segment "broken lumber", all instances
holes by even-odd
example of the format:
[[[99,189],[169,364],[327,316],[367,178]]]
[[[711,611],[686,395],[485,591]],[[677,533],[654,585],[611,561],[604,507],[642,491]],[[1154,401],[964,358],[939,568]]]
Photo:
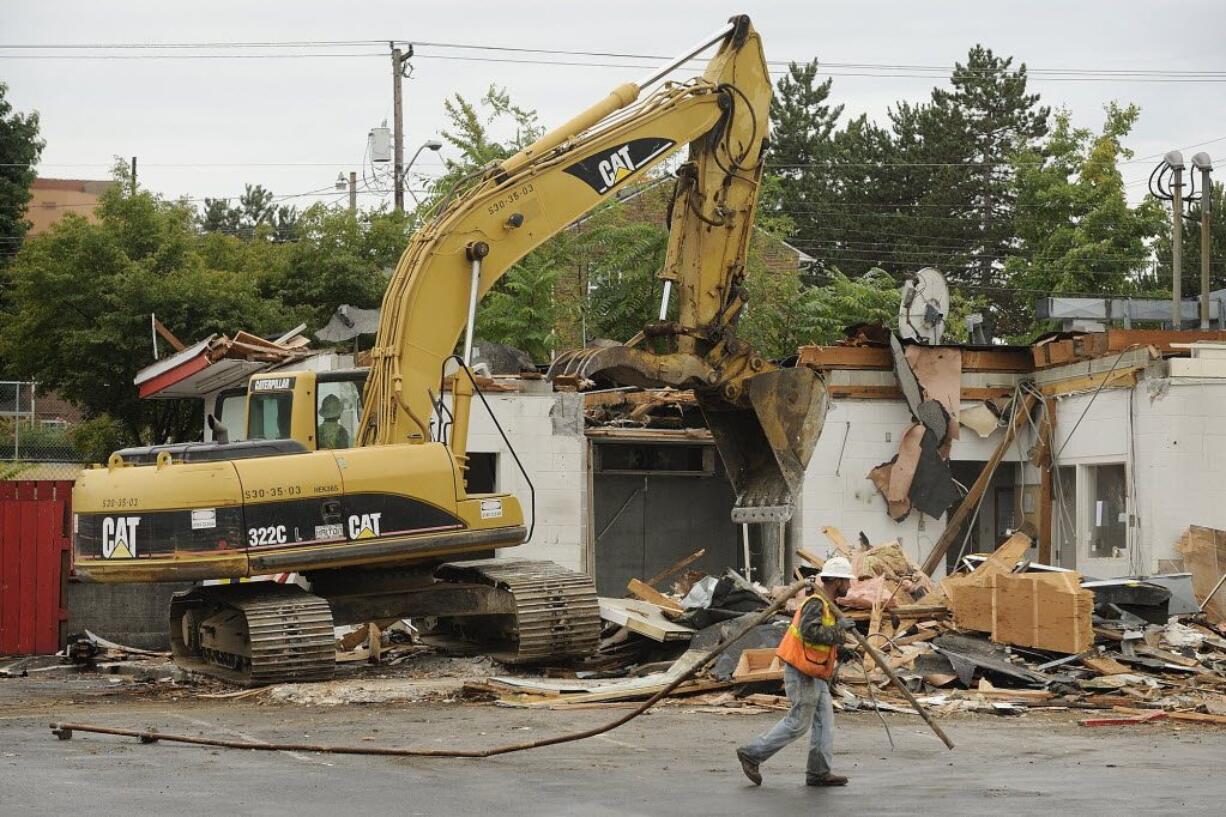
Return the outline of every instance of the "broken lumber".
[[[600,614],[601,618],[656,641],[687,640],[693,636],[695,630],[670,621],[664,616],[660,608],[652,604],[636,600],[617,599],[601,597],[599,601]]]
[[[1080,725],[1087,727],[1122,726],[1150,723],[1168,718],[1168,713],[1158,711],[1145,715],[1104,718],[1097,718],[1081,720]]]
[[[1109,676],[1110,675],[1128,674],[1133,671],[1128,667],[1111,657],[1106,655],[1102,656],[1089,657],[1081,659],[1082,664],[1101,675]]]
[[[824,560],[804,548],[797,548],[795,554],[814,567],[821,569],[824,565]]]
[[[644,583],[648,585],[654,587],[666,579],[680,572],[694,562],[701,558],[705,553],[705,549],[699,549],[665,569],[654,575]]]
[[[1226,715],[1222,715],[1191,712],[1172,712],[1166,713],[1168,717],[1174,720],[1213,724],[1226,726]]]
[[[941,589],[946,597],[956,625],[960,628],[990,633],[993,628],[993,598],[992,577],[998,574],[1011,572],[1031,544],[1031,539],[1019,531],[1007,540],[985,561],[965,576],[949,576],[941,582]]]
[[[636,578],[632,578],[627,585],[627,592],[636,598],[657,606],[666,611],[680,614],[684,612],[684,608],[676,601]]]
[[[921,567],[925,573],[931,576],[944,558],[953,542],[959,537],[963,526],[973,511],[977,507],[993,476],[1019,429],[1027,422],[1027,418],[1037,399],[1034,394],[1028,393],[1022,400],[1021,406],[1013,405],[1013,415],[1000,442],[960,504],[949,517],[943,532]]]

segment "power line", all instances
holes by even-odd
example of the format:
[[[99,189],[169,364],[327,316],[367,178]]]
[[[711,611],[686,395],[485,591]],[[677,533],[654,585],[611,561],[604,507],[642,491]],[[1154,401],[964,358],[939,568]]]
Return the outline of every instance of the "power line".
[[[298,48],[309,49],[332,49],[359,46],[384,46],[389,40],[373,39],[351,39],[347,40],[284,40],[240,41],[69,43],[0,43],[0,50],[209,50]],[[962,66],[961,73],[975,75],[1019,74],[1023,69],[1028,75],[1086,75],[1226,78],[1226,69],[1104,68],[1062,67],[1046,68],[1023,64],[998,71],[978,71]],[[473,43],[393,39],[394,43],[412,45],[416,48],[430,48],[534,54],[539,55],[670,61],[673,55],[508,46]],[[880,70],[947,73],[955,69],[955,65],[943,64],[884,63],[819,61],[817,67],[858,70]],[[810,60],[766,60],[768,65],[785,67],[806,65]],[[702,58],[694,57],[687,62],[701,62]],[[378,52],[376,56],[386,56],[384,52]]]
[[[24,43],[0,44],[0,50],[34,51],[101,51],[138,50],[138,54],[50,54],[28,53],[0,55],[0,59],[289,59],[327,57],[363,58],[384,57],[384,52],[297,51],[289,53],[256,54],[146,53],[150,51],[183,51],[255,49],[332,49],[365,45],[383,45],[381,40],[336,40],[332,41],[282,41],[171,43]],[[653,69],[656,65],[596,62],[589,58],[628,60],[668,60],[667,56],[620,52],[601,52],[403,40],[419,48],[425,48],[588,58],[583,60],[462,56],[454,54],[416,54],[419,58],[573,67],[630,68]],[[1000,71],[977,71],[964,66],[959,70],[962,75],[1020,76],[1023,69],[1028,77],[1045,81],[1117,81],[1140,82],[1226,82],[1226,71],[1210,69],[1088,68],[1037,68],[1022,65]],[[954,70],[955,66],[943,65],[819,62],[817,74],[828,76],[858,76],[862,77],[944,79]],[[785,68],[798,61],[772,60],[768,64]],[[777,69],[773,74],[788,73]]]

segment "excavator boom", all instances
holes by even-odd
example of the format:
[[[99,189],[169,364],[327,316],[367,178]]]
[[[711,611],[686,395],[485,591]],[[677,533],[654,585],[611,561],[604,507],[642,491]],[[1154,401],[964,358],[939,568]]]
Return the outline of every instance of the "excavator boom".
[[[469,363],[476,306],[482,297],[518,259],[684,147],[690,156],[679,170],[664,279],[678,290],[680,320],[649,325],[640,339],[595,361],[627,382],[695,387],[737,491],[738,513],[769,518],[786,514],[824,415],[824,391],[813,372],[768,364],[734,333],[745,300],[743,281],[766,139],[771,87],[758,36],[744,16],[641,83],[624,83],[602,100],[522,151],[458,184],[410,241],[388,285],[353,446],[338,420],[353,384],[311,370],[262,372],[248,382],[245,440],[126,448],[83,474],[73,489],[73,536],[77,575],[88,581],[145,582],[244,578],[294,572],[306,577],[311,591],[267,582],[203,586],[177,596],[171,606],[171,649],[179,664],[247,684],[325,678],[332,672],[332,624],[412,617],[429,619],[508,661],[530,662],[588,655],[599,638],[600,620],[593,578],[544,562],[486,558],[525,541],[530,528],[515,496],[469,490],[466,443],[474,383],[469,368],[456,366],[450,410],[436,397],[465,327],[463,364]],[[708,45],[719,47],[701,78],[664,83],[641,99],[643,89]],[[660,353],[642,338],[659,338]]]

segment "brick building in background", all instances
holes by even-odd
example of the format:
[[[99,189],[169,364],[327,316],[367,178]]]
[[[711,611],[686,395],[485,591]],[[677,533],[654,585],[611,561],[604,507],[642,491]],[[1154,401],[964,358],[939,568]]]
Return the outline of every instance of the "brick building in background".
[[[35,236],[46,232],[66,214],[71,213],[81,216],[92,222],[96,221],[95,210],[103,193],[116,182],[109,180],[56,179],[39,177],[35,179],[31,187],[31,198],[26,213],[26,218],[32,225],[27,235]]]

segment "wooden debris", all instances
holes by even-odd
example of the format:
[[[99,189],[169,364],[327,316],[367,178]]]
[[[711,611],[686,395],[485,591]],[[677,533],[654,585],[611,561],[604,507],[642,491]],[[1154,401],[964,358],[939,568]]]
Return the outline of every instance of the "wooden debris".
[[[1099,718],[1080,720],[1080,725],[1088,727],[1115,726],[1123,726],[1150,723],[1168,718],[1168,713],[1158,711],[1145,715],[1129,716],[1109,718]]]
[[[739,683],[745,683],[782,680],[784,671],[783,663],[776,654],[776,650],[771,648],[744,649],[732,676],[732,680]]]
[[[1093,593],[1080,587],[1080,573],[1057,573],[997,574],[992,577],[992,641],[1070,654],[1082,653],[1091,647],[1093,639],[1092,627]]]
[[[660,608],[647,602],[600,597],[599,601],[600,613],[602,619],[624,627],[631,631],[657,641],[687,640],[693,636],[695,630],[670,621],[664,616]]]
[[[627,590],[630,595],[661,608],[666,612],[680,614],[684,612],[684,608],[676,601],[636,578],[632,578],[627,585]]]
[[[1191,712],[1172,712],[1166,713],[1168,717],[1174,720],[1212,724],[1226,726],[1226,715],[1222,715]]]
[[[1197,600],[1209,621],[1219,625],[1226,623],[1226,582],[1221,581],[1226,574],[1226,531],[1193,525],[1189,527],[1175,545],[1183,556],[1186,568],[1192,573],[1193,591]]]
[[[1110,675],[1127,674],[1133,672],[1130,668],[1122,664],[1109,656],[1096,656],[1081,659],[1081,663],[1101,675]]]
[[[654,575],[644,583],[652,587],[658,587],[660,583],[680,572],[705,555],[705,549],[699,549]]]
[[[816,555],[803,548],[798,548],[795,552],[797,556],[798,556],[812,566],[821,569],[824,565],[825,561]]]

